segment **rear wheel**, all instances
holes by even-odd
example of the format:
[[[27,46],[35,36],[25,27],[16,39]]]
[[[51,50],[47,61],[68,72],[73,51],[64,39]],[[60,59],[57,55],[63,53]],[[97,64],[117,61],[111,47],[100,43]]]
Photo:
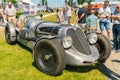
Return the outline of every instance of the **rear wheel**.
[[[8,24],[5,28],[5,34],[6,42],[9,44],[15,44],[16,42],[16,32],[14,26],[12,27],[11,28]]]
[[[37,66],[39,69],[47,74],[53,75],[57,75],[61,73],[62,72],[66,65],[66,57],[64,49],[60,43],[59,45],[59,42],[55,39],[50,40],[44,39],[39,41],[38,41],[35,47],[34,54],[34,59],[37,65]]]
[[[109,41],[106,36],[105,36],[102,34],[97,34],[98,36],[98,40],[96,44],[95,44],[100,54],[99,58],[99,62],[103,63],[107,60],[111,53],[111,46]]]

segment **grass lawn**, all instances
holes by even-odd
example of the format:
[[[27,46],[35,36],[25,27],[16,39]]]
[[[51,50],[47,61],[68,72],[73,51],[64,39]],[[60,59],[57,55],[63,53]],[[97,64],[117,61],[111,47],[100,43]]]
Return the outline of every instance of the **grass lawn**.
[[[51,15],[53,16],[50,16],[42,19],[45,20],[55,22],[57,21],[57,16],[55,15]],[[75,19],[75,14],[76,13],[72,12],[71,23],[73,23]],[[45,15],[49,13],[45,13],[44,11],[43,15]]]
[[[81,67],[66,66],[66,67],[62,74],[58,76],[50,76],[43,73],[36,68],[34,61],[32,57],[32,52],[23,46],[19,44],[13,45],[8,45],[5,40],[4,33],[4,29],[0,29],[0,80],[105,80],[107,79],[104,73],[103,66],[99,64],[93,66]],[[52,18],[51,16],[47,19],[55,19],[55,17],[53,16],[54,18]]]

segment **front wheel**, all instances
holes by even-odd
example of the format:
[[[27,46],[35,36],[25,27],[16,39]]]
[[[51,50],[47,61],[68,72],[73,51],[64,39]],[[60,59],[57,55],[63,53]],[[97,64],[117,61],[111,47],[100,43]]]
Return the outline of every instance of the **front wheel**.
[[[107,60],[111,53],[111,46],[109,41],[107,37],[102,34],[97,34],[98,36],[98,40],[96,44],[95,45],[97,48],[99,52],[100,56],[99,55],[99,60],[98,61],[102,63],[103,63]]]
[[[46,39],[41,39],[43,40],[38,41],[35,47],[34,52],[34,57],[35,63],[36,63],[38,68],[45,73],[51,75],[57,75],[61,73],[65,67],[66,65],[66,55],[64,49],[60,43],[55,39],[50,40]]]

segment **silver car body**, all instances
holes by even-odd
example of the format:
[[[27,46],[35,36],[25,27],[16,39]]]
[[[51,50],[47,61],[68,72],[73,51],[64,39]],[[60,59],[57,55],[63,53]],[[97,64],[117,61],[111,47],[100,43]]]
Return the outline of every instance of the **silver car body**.
[[[58,40],[60,43],[61,45],[62,37],[67,36],[68,36],[68,34],[71,30],[71,32],[72,33],[72,30],[74,33],[74,31],[77,32],[77,31],[81,33],[78,33],[84,35],[85,36],[80,37],[79,36],[79,35],[78,36],[76,32],[75,34],[75,36],[76,36],[79,38],[77,38],[80,42],[80,40],[85,41],[81,44],[77,45],[75,42],[73,44],[75,43],[76,44],[71,46],[69,49],[64,49],[67,56],[67,63],[68,65],[81,66],[91,65],[97,63],[99,57],[99,53],[96,47],[94,46],[96,45],[90,45],[88,41],[87,42],[87,38],[86,35],[83,34],[85,33],[82,33],[80,28],[68,25],[64,25],[56,23],[49,22],[41,20],[36,19],[31,17],[28,17],[27,15],[24,15],[20,16],[20,17],[17,22],[17,26],[16,28],[10,23],[7,24],[11,26],[11,32],[13,32],[12,35],[15,36],[16,34],[17,38],[17,42],[18,41],[24,45],[28,47],[34,51],[34,48],[37,42],[38,41],[45,38],[50,39],[50,40],[54,38],[58,38]],[[41,31],[38,29],[47,28],[45,27],[50,28],[57,28],[55,29],[59,28],[56,35],[52,35],[48,33],[42,32],[41,30],[42,35],[34,41],[35,40],[28,40],[23,38],[22,39],[20,35],[21,34],[22,34],[21,30],[24,30],[28,32],[23,35],[26,36],[27,36],[31,38],[34,37],[35,39],[35,35],[37,31]],[[25,24],[23,29],[19,29],[20,20],[23,19],[24,19],[24,24]],[[21,33],[20,34],[17,34],[13,31],[18,31],[16,32]],[[83,49],[85,50],[83,51],[79,51],[81,50],[80,47]],[[73,40],[75,40],[77,39],[75,39],[74,39],[74,35],[72,36]],[[88,54],[87,54],[84,52],[89,51],[86,53],[90,53]],[[13,40],[15,39],[14,37]],[[70,35],[73,35],[71,34]],[[85,39],[82,39],[83,38]],[[86,45],[83,45],[84,44]],[[80,46],[81,45],[83,46]]]

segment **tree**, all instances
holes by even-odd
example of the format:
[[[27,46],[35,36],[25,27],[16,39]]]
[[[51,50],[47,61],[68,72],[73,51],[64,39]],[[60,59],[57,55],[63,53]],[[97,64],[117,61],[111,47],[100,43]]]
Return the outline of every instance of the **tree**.
[[[89,6],[90,6],[92,1],[95,1],[93,0],[83,0],[85,1],[81,0],[77,0],[78,2],[78,4],[83,4],[84,2],[88,2]]]
[[[67,0],[65,0],[65,3],[67,3]]]
[[[77,0],[78,2],[78,4],[82,4],[87,0]]]
[[[88,2],[89,4],[93,1],[95,0],[77,0],[78,2],[78,4],[83,4],[84,2]]]
[[[47,5],[48,7],[48,3],[47,0],[45,2],[46,7]]]
[[[4,2],[8,2],[17,3],[17,0],[4,0]]]
[[[42,0],[42,5],[44,5],[45,0]]]

